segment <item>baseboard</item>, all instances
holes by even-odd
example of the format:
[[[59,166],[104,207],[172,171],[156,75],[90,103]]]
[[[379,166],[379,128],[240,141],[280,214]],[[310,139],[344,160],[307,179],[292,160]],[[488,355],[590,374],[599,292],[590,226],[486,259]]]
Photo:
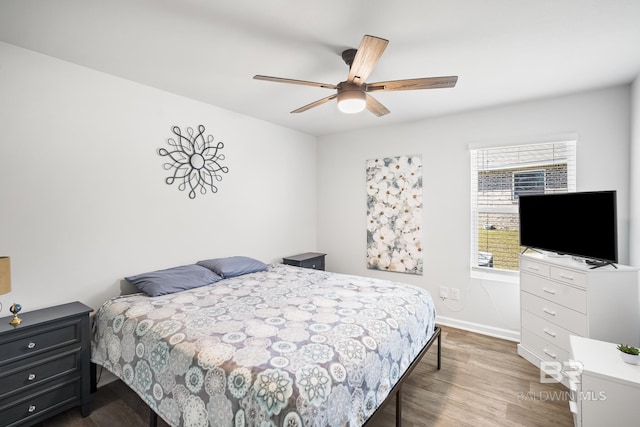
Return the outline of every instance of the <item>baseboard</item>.
[[[517,347],[518,354],[525,359],[535,366],[539,368],[541,359],[536,355],[530,351],[519,344]]]
[[[519,331],[515,331],[499,328],[489,326],[460,320],[441,316],[436,316],[436,323],[440,325],[447,326],[472,332],[503,339],[516,342],[520,342],[520,335]]]

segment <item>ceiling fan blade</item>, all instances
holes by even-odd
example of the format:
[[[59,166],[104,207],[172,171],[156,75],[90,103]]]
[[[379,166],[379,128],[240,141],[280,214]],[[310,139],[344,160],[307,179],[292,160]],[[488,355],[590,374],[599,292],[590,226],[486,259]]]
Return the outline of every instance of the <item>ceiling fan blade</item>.
[[[366,84],[365,90],[368,92],[393,91],[426,89],[445,88],[455,87],[458,77],[456,76],[448,76],[446,77],[439,77],[423,78],[389,81]]]
[[[372,113],[378,117],[380,117],[390,113],[390,111],[382,104],[370,95],[366,95],[366,108]]]
[[[382,55],[388,43],[388,40],[372,36],[365,35],[362,40],[351,65],[347,81],[360,85],[364,84],[366,80]]]
[[[295,84],[326,88],[331,89],[336,89],[337,85],[299,80],[284,78],[274,77],[259,75],[255,75],[253,78],[257,80],[271,81],[274,82]]]
[[[299,108],[293,111],[290,112],[292,113],[300,113],[323,104],[337,97],[337,94],[334,94],[316,101]]]

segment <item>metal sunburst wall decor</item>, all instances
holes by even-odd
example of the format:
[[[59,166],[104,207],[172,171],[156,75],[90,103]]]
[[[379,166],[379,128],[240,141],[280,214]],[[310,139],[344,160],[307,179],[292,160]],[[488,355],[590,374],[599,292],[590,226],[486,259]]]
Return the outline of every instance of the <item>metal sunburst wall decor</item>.
[[[222,180],[222,173],[228,173],[229,168],[220,164],[226,157],[220,151],[224,146],[222,141],[214,145],[214,139],[212,135],[204,136],[205,129],[204,125],[199,125],[197,133],[192,127],[187,127],[184,135],[178,126],[173,126],[172,131],[177,138],[170,137],[167,142],[171,147],[170,151],[164,148],[158,149],[158,154],[171,160],[163,164],[164,170],[173,170],[173,175],[166,178],[165,182],[170,185],[177,181],[179,191],[189,190],[189,198],[194,199],[198,192],[204,196],[209,189],[213,194],[219,191],[215,183]]]

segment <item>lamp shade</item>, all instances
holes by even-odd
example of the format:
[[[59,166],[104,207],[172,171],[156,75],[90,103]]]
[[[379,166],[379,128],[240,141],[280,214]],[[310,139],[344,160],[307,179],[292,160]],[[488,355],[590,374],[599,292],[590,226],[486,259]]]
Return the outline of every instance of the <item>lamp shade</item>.
[[[11,279],[10,258],[8,257],[0,257],[0,294],[5,294],[11,291]]]
[[[366,94],[363,89],[363,88],[352,83],[342,82],[338,88],[337,98],[337,102],[339,110],[344,113],[357,113],[363,111],[366,106]]]

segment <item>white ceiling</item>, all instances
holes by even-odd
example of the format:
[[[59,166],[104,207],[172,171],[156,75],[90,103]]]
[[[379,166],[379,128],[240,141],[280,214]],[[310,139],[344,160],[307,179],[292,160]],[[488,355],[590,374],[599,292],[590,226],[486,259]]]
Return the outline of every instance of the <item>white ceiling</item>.
[[[171,0],[0,0],[0,39],[5,42],[314,135],[323,135],[380,125],[417,120],[438,115],[631,82],[640,72],[640,0]],[[368,82],[424,77],[458,75],[456,88],[382,93],[374,94],[392,113],[379,119],[366,111],[356,115],[339,114],[334,101],[296,115],[289,112],[333,93],[328,89],[252,80],[258,74],[335,84],[346,79],[348,69],[339,55],[347,48],[356,48],[365,33],[388,39],[390,43]]]

